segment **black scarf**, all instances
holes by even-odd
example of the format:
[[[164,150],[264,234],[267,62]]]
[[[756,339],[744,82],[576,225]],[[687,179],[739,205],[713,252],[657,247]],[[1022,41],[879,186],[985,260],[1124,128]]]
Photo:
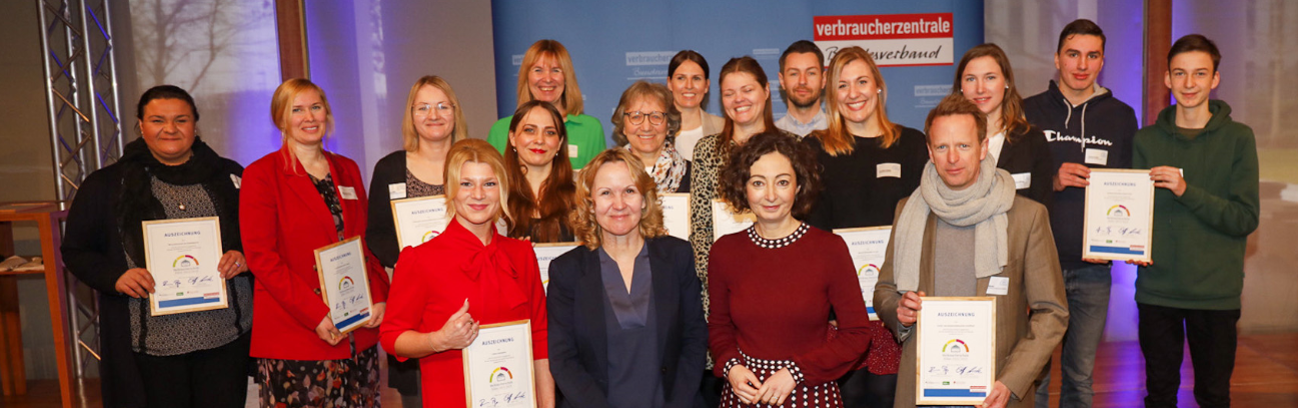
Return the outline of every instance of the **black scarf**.
[[[172,166],[163,164],[155,158],[142,138],[125,145],[123,155],[117,163],[121,166],[122,184],[113,210],[119,226],[124,250],[137,267],[145,267],[142,221],[167,219],[162,203],[153,195],[151,184],[152,176],[171,185],[191,185],[200,184],[208,194],[219,217],[223,248],[228,251],[240,249],[238,214],[238,192],[230,175],[237,175],[238,167],[230,165],[199,138],[195,137],[191,150],[193,155],[183,164]]]

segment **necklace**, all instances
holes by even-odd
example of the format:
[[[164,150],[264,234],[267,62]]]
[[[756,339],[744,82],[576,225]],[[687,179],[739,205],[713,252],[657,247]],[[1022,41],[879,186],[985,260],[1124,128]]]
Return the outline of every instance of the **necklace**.
[[[808,224],[802,222],[797,229],[788,235],[784,237],[776,239],[769,239],[761,237],[756,230],[756,223],[747,229],[747,233],[751,241],[760,247],[767,249],[775,249],[787,246],[795,242],[803,236],[809,229]]]

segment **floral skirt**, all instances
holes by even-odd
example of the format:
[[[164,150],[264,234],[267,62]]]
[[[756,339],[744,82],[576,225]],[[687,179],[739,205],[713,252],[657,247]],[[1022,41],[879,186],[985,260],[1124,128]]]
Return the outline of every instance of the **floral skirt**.
[[[264,408],[318,407],[339,408],[380,408],[380,375],[378,346],[359,352],[354,358],[338,360],[287,360],[260,358],[256,360],[260,405]]]
[[[740,408],[805,407],[838,408],[843,407],[840,391],[836,382],[832,381],[814,386],[796,385],[782,405],[754,404],[748,405],[743,403],[738,396],[733,393],[729,382],[723,378],[724,383],[720,403],[721,408]],[[741,352],[744,366],[750,370],[762,382],[780,370],[792,365],[792,361],[782,360],[768,360],[751,357]]]

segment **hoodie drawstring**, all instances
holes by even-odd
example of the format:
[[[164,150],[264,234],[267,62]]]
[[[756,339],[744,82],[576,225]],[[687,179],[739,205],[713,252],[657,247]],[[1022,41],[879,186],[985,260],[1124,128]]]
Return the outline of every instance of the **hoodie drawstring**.
[[[1082,108],[1081,123],[1081,134],[1080,136],[1083,142],[1082,145],[1082,150],[1085,151],[1086,141],[1087,139],[1085,133],[1085,117],[1086,111],[1089,105],[1089,101],[1084,103]]]

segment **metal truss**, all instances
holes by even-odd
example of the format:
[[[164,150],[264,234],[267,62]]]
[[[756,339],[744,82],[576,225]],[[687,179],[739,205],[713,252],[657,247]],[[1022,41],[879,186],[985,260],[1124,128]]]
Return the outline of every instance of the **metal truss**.
[[[123,135],[109,0],[35,0],[39,12],[44,73],[46,84],[53,170],[57,201],[69,203],[87,175],[116,161],[122,155]],[[69,327],[74,346],[73,357],[81,405],[86,405],[84,381],[86,368],[94,360],[98,360],[98,309],[92,291],[78,291],[77,280],[68,275]]]

